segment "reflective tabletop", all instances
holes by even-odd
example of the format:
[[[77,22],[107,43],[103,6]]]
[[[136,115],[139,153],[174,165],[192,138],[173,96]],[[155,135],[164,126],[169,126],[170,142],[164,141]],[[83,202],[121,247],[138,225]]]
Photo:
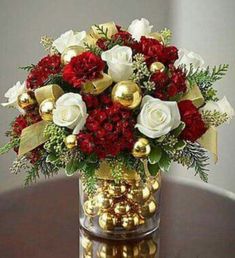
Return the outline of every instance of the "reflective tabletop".
[[[78,183],[76,178],[52,180],[24,189],[20,189],[0,194],[0,258],[75,258],[124,257],[129,258],[133,257],[180,258],[235,258],[235,196],[230,192],[223,191],[209,185],[195,182],[180,178],[163,177],[161,200],[161,229],[145,239],[122,242],[118,241],[114,242],[93,237],[83,231],[79,230],[78,221]]]

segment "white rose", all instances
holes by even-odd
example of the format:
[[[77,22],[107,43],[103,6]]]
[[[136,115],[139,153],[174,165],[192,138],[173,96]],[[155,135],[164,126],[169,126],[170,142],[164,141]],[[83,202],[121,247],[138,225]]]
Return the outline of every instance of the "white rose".
[[[103,52],[101,56],[102,60],[106,61],[109,69],[108,70],[109,75],[110,75],[115,82],[118,82],[124,80],[128,80],[132,73],[133,72],[132,67],[132,50],[130,47],[117,45],[107,51]]]
[[[172,130],[178,127],[181,123],[179,110],[176,102],[172,101],[161,101],[160,99],[154,98],[146,94],[143,99],[141,105],[141,111],[137,119],[137,123],[135,127],[137,127],[139,131],[145,135],[150,138],[157,138],[167,134]]]
[[[194,71],[198,69],[203,68],[204,62],[204,61],[200,55],[191,51],[190,51],[186,49],[179,49],[178,53],[179,57],[175,62],[175,66],[177,67],[181,65],[185,65],[186,68],[189,72],[190,66],[191,63],[194,70]]]
[[[229,123],[234,115],[234,110],[233,108],[225,96],[222,99],[216,102],[210,101],[208,101],[204,107],[199,110],[202,111],[217,111],[221,113],[226,113],[228,117],[228,118],[227,122]]]
[[[128,30],[129,33],[133,35],[131,36],[138,41],[140,40],[141,36],[149,36],[153,27],[149,22],[147,19],[143,18],[139,19],[141,20],[136,19],[129,25]]]
[[[82,96],[79,94],[71,93],[67,93],[63,95],[56,101],[56,106],[53,112],[53,122],[58,125],[63,127],[67,127],[68,128],[73,129],[73,134],[78,134],[81,129],[83,128],[86,121],[87,116],[87,111],[85,103],[82,99]]]
[[[86,38],[86,33],[85,31],[79,32],[75,32],[71,30],[69,30],[63,34],[53,42],[52,46],[53,46],[57,49],[59,53],[62,53],[67,47],[77,45],[82,46],[85,38]]]
[[[21,82],[19,81],[5,93],[4,97],[8,98],[8,102],[6,103],[1,103],[2,106],[5,106],[17,108],[22,114],[24,114],[24,110],[19,107],[18,104],[18,100],[17,102],[18,96],[27,91],[26,88],[26,84],[24,81],[21,85]]]

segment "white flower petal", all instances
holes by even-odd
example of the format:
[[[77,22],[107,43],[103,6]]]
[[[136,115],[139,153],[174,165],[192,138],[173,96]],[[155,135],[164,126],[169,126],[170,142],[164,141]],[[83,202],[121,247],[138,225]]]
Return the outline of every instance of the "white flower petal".
[[[141,20],[136,19],[130,24],[128,28],[128,32],[132,34],[132,37],[138,41],[140,40],[141,36],[147,36],[151,33],[153,26],[151,25],[150,24],[148,20],[144,18],[139,19]]]

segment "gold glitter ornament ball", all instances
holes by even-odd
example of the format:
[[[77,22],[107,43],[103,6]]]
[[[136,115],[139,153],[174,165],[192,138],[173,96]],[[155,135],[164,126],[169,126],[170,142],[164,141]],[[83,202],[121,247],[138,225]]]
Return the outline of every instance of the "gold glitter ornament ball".
[[[156,201],[152,198],[146,202],[142,207],[141,205],[141,215],[146,218],[150,218],[151,217],[156,213],[157,209],[157,205]]]
[[[104,211],[110,208],[113,204],[113,200],[112,197],[111,199],[109,195],[104,192],[100,192],[96,197],[96,202],[99,208]]]
[[[99,211],[99,208],[95,205],[95,201],[93,199],[89,199],[91,200],[88,200],[84,203],[83,208],[85,214],[90,217],[94,217],[98,215]]]
[[[135,158],[146,158],[150,153],[151,152],[151,148],[149,142],[146,138],[139,138],[135,143],[133,147],[132,154]]]
[[[164,64],[163,64],[160,62],[155,62],[153,63],[152,63],[150,67],[150,71],[154,73],[158,71],[163,72],[165,68]]]
[[[127,189],[125,185],[123,184],[111,184],[108,186],[108,190],[107,190],[111,197],[112,195],[115,198],[117,198],[121,196],[125,193]]]
[[[77,146],[77,140],[76,135],[70,134],[72,135],[68,135],[65,139],[64,141],[66,146],[68,149],[72,149]]]
[[[39,109],[39,113],[41,117],[44,121],[52,121],[53,119],[53,111],[55,107],[55,101],[52,99],[50,98],[45,100],[40,104]]]
[[[123,215],[129,212],[131,208],[129,204],[127,203],[129,202],[123,201],[119,202],[114,205],[114,210],[115,214],[122,215]]]
[[[123,228],[125,228],[127,230],[133,230],[139,225],[140,221],[140,219],[137,213],[132,213],[122,216],[121,221]]]
[[[158,250],[158,246],[157,243],[156,243],[151,239],[147,240],[145,240],[140,243],[139,245],[140,253],[140,257],[155,257],[156,254]]]
[[[127,258],[137,258],[141,257],[139,255],[139,249],[137,245],[123,245],[122,250],[122,256],[120,257]]]
[[[105,212],[101,214],[99,218],[99,223],[100,227],[104,230],[111,230],[116,226],[117,222],[117,221],[116,217],[112,214],[108,212]]]
[[[18,106],[26,111],[30,110],[36,106],[37,104],[34,93],[33,91],[30,91],[23,93],[18,96]]]
[[[71,60],[73,57],[77,56],[82,53],[84,52],[84,48],[80,46],[69,46],[71,47],[67,47],[63,52],[61,56],[61,63],[64,65],[68,64]]]
[[[113,87],[111,95],[112,97],[113,102],[119,103],[122,106],[129,109],[133,109],[140,105],[141,99],[142,101],[141,91],[140,87],[135,83],[132,81],[129,80],[125,81],[121,81],[119,82]]]

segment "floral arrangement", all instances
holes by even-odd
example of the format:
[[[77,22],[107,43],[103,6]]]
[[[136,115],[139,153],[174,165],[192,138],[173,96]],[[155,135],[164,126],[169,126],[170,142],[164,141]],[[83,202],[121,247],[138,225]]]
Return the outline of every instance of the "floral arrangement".
[[[12,173],[18,173],[22,170],[26,171],[25,184],[33,183],[41,174],[47,177],[56,174],[62,167],[69,176],[79,171],[89,193],[93,192],[96,180],[96,171],[104,161],[109,164],[115,181],[121,181],[123,168],[137,171],[143,179],[148,173],[155,175],[159,170],[168,171],[173,161],[189,168],[193,168],[203,181],[207,181],[208,150],[217,158],[217,136],[216,127],[231,120],[234,112],[226,98],[219,100],[213,84],[226,73],[229,65],[220,65],[211,69],[204,66],[204,61],[199,55],[184,49],[178,49],[170,44],[172,31],[166,29],[155,32],[149,22],[142,18],[131,23],[127,30],[112,22],[92,26],[89,32],[67,31],[55,40],[47,36],[42,37],[41,42],[49,53],[36,64],[20,68],[28,72],[26,80],[22,83],[18,82],[4,94],[8,100],[3,106],[17,108],[21,114],[13,120],[7,133],[10,141],[0,149],[0,155],[12,149],[18,154],[11,169]]]

